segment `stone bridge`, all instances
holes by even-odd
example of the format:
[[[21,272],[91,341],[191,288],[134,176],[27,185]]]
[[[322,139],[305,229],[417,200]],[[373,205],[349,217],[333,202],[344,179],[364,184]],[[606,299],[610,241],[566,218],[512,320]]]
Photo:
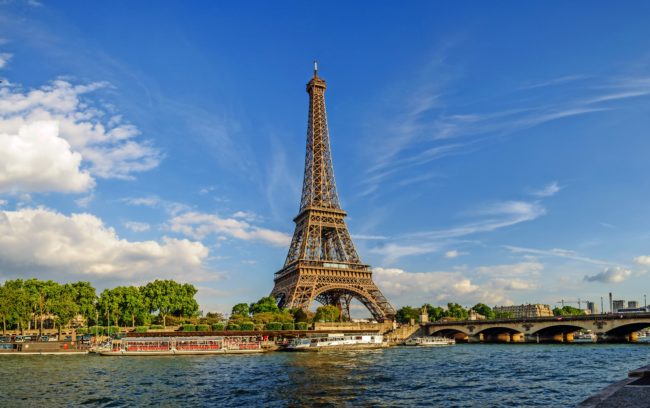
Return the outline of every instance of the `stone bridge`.
[[[476,342],[573,342],[574,333],[583,330],[587,330],[596,335],[597,342],[636,342],[638,338],[637,332],[650,326],[650,313],[616,314],[547,317],[491,320],[461,321],[433,322],[423,324],[425,333],[432,335],[442,335],[455,338],[459,341]]]

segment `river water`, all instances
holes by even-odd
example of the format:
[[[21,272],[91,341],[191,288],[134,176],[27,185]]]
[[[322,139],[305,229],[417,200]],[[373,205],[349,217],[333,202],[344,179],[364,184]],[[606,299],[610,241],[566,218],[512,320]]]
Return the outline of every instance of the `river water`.
[[[381,350],[309,353],[270,353],[258,355],[152,357],[46,356],[0,356],[0,406],[75,406],[79,405],[108,407],[129,406],[249,406],[253,407],[350,406],[402,407],[411,406],[472,407],[573,406],[605,386],[626,376],[628,370],[650,363],[650,344],[623,345],[460,344],[455,346],[439,348],[417,348],[397,347]]]

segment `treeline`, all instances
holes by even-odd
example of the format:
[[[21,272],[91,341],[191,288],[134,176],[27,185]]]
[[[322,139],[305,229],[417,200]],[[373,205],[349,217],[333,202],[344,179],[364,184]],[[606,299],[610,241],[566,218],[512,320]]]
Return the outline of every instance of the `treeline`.
[[[239,329],[244,330],[263,329],[274,330],[283,329],[287,330],[295,328],[304,330],[308,327],[309,323],[316,322],[335,322],[343,320],[339,308],[335,306],[329,305],[318,307],[315,313],[298,308],[288,309],[278,307],[275,299],[271,296],[267,296],[251,304],[243,303],[236,304],[231,311],[231,315],[226,328],[233,330]]]
[[[0,287],[0,317],[4,334],[9,329],[29,330],[38,328],[41,334],[44,327],[51,326],[61,328],[70,326],[109,325],[133,326],[149,324],[156,321],[165,326],[169,317],[184,318],[196,317],[199,313],[199,307],[194,297],[197,290],[192,284],[181,284],[171,280],[156,280],[141,286],[122,286],[102,291],[98,297],[95,288],[88,282],[80,282],[61,284],[51,280],[27,279],[6,280]]]
[[[505,312],[498,312],[483,303],[478,303],[471,308],[467,308],[455,303],[448,303],[446,310],[442,307],[436,307],[429,304],[425,304],[420,308],[415,308],[410,306],[406,306],[399,309],[396,314],[396,320],[400,323],[408,323],[412,320],[418,321],[422,308],[426,308],[429,321],[450,320],[468,320],[469,316],[471,310],[483,316],[487,319],[505,319],[514,317],[513,313]],[[585,311],[571,306],[565,306],[561,308],[554,308],[552,311],[555,316],[562,316],[585,315]]]
[[[400,323],[408,323],[412,320],[418,321],[422,308],[426,308],[429,321],[450,320],[468,320],[469,316],[471,310],[483,316],[487,319],[508,318],[514,317],[511,313],[496,312],[484,303],[478,303],[471,308],[467,308],[457,303],[448,303],[446,309],[442,307],[425,304],[420,308],[416,308],[409,306],[405,306],[396,311],[396,320]]]

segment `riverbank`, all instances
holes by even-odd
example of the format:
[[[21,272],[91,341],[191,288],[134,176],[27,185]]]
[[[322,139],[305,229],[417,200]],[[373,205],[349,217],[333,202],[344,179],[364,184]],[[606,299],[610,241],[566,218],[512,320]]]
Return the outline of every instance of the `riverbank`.
[[[610,385],[599,392],[580,403],[579,408],[603,408],[636,407],[647,406],[650,402],[650,364],[636,369],[629,372],[627,378]]]

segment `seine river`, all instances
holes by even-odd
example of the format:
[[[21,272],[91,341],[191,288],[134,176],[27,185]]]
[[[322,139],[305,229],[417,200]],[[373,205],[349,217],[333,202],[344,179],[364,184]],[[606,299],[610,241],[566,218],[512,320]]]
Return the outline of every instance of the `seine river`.
[[[382,350],[350,352],[296,353],[269,353],[261,355],[154,357],[44,356],[0,356],[0,406],[75,406],[79,405],[112,407],[125,406],[262,406],[266,407],[335,406],[367,406],[390,407],[419,406],[472,407],[573,406],[603,387],[626,376],[628,370],[650,363],[650,344],[626,345],[467,345],[462,344],[444,348],[414,348],[398,347]]]

